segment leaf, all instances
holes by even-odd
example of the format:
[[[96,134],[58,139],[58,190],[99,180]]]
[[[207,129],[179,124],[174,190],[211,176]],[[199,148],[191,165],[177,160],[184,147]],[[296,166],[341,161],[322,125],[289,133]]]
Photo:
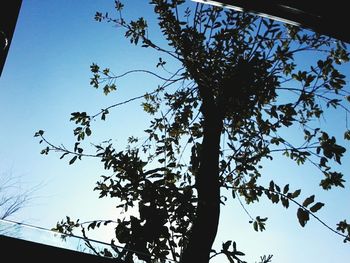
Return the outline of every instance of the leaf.
[[[37,131],[34,135],[34,137],[38,137],[43,135],[44,133],[44,131],[42,130]]]
[[[237,256],[245,256],[245,253],[244,253],[240,251],[236,251],[235,254]]]
[[[48,154],[50,150],[49,147],[47,147],[41,151],[40,154],[46,154],[47,155]]]
[[[297,216],[300,224],[303,228],[304,227],[309,219],[309,215],[308,211],[305,210],[301,208],[299,208],[297,212]]]
[[[86,127],[85,132],[87,136],[90,136],[91,134],[92,133],[90,128],[88,127]]]
[[[233,247],[233,251],[236,251],[237,250],[237,246],[235,240],[232,245]]]
[[[315,196],[313,195],[305,199],[302,205],[305,207],[306,207],[310,204],[314,202],[314,200]]]
[[[325,179],[321,180],[320,184],[323,188],[323,189],[327,190],[331,189],[332,186],[342,187],[343,188],[345,187],[343,183],[346,181],[343,179],[343,174],[338,172],[328,172],[330,173],[325,173],[326,177]]]
[[[228,251],[229,248],[232,242],[233,241],[225,241],[227,242],[223,243],[222,248],[223,251]]]
[[[121,11],[123,9],[124,5],[118,0],[116,0],[115,3],[115,7],[117,11]]]
[[[275,194],[273,194],[272,193],[271,198],[272,203],[276,203],[277,204],[278,203],[280,199],[279,200],[279,195]]]
[[[77,157],[78,156],[74,156],[69,162],[69,165],[71,165],[76,161]]]
[[[282,205],[286,208],[290,207],[289,206],[289,200],[286,198],[281,198]]]
[[[277,185],[275,185],[276,191],[279,192],[281,191],[280,187]]]
[[[318,202],[310,208],[310,211],[314,213],[321,209],[324,205],[324,203]]]
[[[66,153],[62,154],[63,155],[59,158],[62,159],[69,153]]]
[[[236,194],[234,188],[232,191],[232,196],[234,200],[236,198]]]
[[[176,167],[176,163],[174,162],[172,162],[168,164],[167,167],[172,168]]]
[[[90,228],[93,229],[96,227],[96,223],[98,222],[94,221],[88,225],[87,229],[89,230]]]
[[[258,231],[258,222],[256,221],[254,221],[253,226],[254,229],[257,233]]]
[[[292,195],[292,198],[296,198],[300,195],[301,191],[301,189],[296,190]]]
[[[108,225],[109,223],[113,223],[113,221],[111,220],[106,220],[104,223],[104,225]]]

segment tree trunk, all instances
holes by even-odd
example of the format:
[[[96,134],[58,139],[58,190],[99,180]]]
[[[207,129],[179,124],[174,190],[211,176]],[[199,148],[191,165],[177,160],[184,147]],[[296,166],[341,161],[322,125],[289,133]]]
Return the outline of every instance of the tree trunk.
[[[219,164],[220,140],[222,125],[222,121],[216,110],[210,106],[204,113],[203,138],[200,154],[200,164],[198,174],[196,177],[196,187],[198,194],[198,204],[196,212],[196,216],[189,237],[189,242],[184,251],[181,263],[208,263],[212,245],[216,236],[218,227],[220,210],[220,196],[219,173],[218,162]]]

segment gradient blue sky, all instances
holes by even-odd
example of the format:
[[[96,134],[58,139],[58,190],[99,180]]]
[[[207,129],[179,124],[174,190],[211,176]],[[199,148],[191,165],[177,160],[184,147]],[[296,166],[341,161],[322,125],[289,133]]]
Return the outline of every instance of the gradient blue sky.
[[[33,135],[39,129],[45,130],[48,139],[58,144],[62,143],[69,147],[73,142],[72,130],[74,126],[69,120],[71,111],[84,111],[94,113],[107,106],[152,90],[157,84],[156,79],[141,75],[134,75],[118,82],[118,92],[106,97],[101,91],[93,89],[89,84],[91,75],[88,67],[94,62],[110,68],[116,73],[122,73],[131,69],[153,69],[157,63],[159,55],[151,51],[132,46],[123,36],[123,31],[108,24],[94,22],[93,18],[96,11],[113,11],[114,0],[23,0],[22,6],[12,43],[0,82],[0,106],[1,118],[0,141],[0,175],[7,174],[20,177],[23,190],[40,185],[30,204],[10,219],[50,229],[67,214],[82,221],[96,219],[115,219],[118,212],[114,209],[115,203],[110,200],[98,199],[98,193],[92,191],[95,183],[104,172],[98,160],[87,160],[68,166],[68,160],[60,160],[58,155],[52,153],[47,156],[40,155],[41,146]],[[279,205],[271,205],[268,201],[246,207],[252,215],[269,216],[267,231],[257,234],[248,222],[249,218],[236,199],[223,206],[216,248],[220,250],[222,241],[235,240],[239,248],[248,255],[244,258],[249,262],[258,261],[260,255],[273,254],[273,263],[316,262],[320,263],[337,262],[348,262],[350,255],[350,245],[342,243],[342,238],[332,233],[315,220],[311,219],[305,228],[301,228],[296,217],[297,207],[292,205],[288,211]],[[277,159],[272,163],[266,164],[264,169],[268,181],[273,179],[281,185],[288,183],[295,189],[303,187],[303,198],[315,193],[318,201],[326,202],[326,206],[317,215],[333,227],[340,220],[350,218],[350,184],[346,183],[347,188],[324,192],[317,186],[322,176],[313,167],[299,167],[283,159]],[[146,128],[148,117],[139,106],[141,101],[135,101],[127,106],[123,106],[113,111],[106,123],[97,122],[93,124],[94,142],[110,139],[123,149],[128,135],[142,135],[142,130]],[[126,2],[125,15],[135,18],[144,15],[154,29],[150,31],[151,37],[162,40],[147,0],[130,0]],[[331,112],[323,124],[342,138],[340,131],[345,126],[343,113]],[[349,170],[349,153],[344,158],[342,169],[347,175]],[[217,256],[212,262],[219,263],[227,261]],[[349,73],[349,65],[344,72]]]

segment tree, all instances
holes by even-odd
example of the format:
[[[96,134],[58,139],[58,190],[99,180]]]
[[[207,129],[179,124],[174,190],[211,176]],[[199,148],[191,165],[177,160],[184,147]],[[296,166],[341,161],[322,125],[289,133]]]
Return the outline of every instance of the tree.
[[[28,191],[24,191],[20,189],[19,185],[19,181],[14,177],[7,175],[3,173],[0,178],[0,219],[4,219],[8,218],[13,215],[21,209],[27,204],[30,199],[32,194],[35,189],[32,189]]]
[[[91,84],[94,88],[102,88],[106,95],[117,89],[117,79],[128,74],[140,72],[158,77],[162,83],[152,91],[124,102],[112,105],[95,114],[83,112],[73,112],[70,119],[78,125],[74,130],[76,141],[72,150],[51,143],[40,129],[35,135],[45,146],[41,153],[46,155],[53,150],[62,153],[61,159],[70,154],[69,164],[86,157],[98,157],[111,176],[103,176],[94,189],[103,197],[109,196],[118,200],[120,208],[126,211],[131,207],[138,208],[138,216],[117,219],[115,231],[117,241],[125,246],[123,251],[118,251],[118,257],[132,263],[135,250],[139,259],[149,262],[154,258],[179,260],[183,263],[194,262],[208,262],[211,257],[220,253],[225,254],[230,262],[243,262],[239,257],[245,254],[236,249],[236,242],[226,241],[219,253],[211,250],[217,231],[221,203],[226,201],[221,198],[220,189],[231,189],[233,198],[244,197],[246,204],[257,202],[265,195],[272,203],[280,203],[287,209],[292,202],[297,206],[297,218],[303,228],[312,216],[322,222],[315,214],[324,204],[315,200],[315,195],[308,196],[300,202],[301,189],[290,189],[289,184],[282,186],[273,181],[265,185],[261,183],[263,176],[260,164],[264,160],[273,160],[274,156],[281,154],[300,165],[311,163],[324,176],[319,185],[326,190],[344,186],[343,174],[334,169],[340,164],[346,150],[333,136],[319,126],[318,122],[332,109],[348,111],[349,94],[345,87],[345,77],[341,72],[341,65],[350,59],[344,43],[317,33],[250,14],[198,3],[189,4],[182,0],[151,0],[160,29],[169,47],[163,47],[148,37],[148,24],[144,18],[128,22],[123,17],[123,3],[115,1],[117,18],[97,11],[95,20],[112,23],[125,30],[125,35],[133,44],[158,51],[162,56],[154,71],[136,69],[117,76],[108,68],[102,68],[94,62],[90,68],[92,73]],[[92,121],[98,118],[105,120],[112,109],[135,99],[143,99],[142,108],[153,117],[147,132],[147,140],[143,141],[131,136],[125,151],[118,151],[109,141],[95,145],[96,153],[85,153],[82,142],[92,135]],[[93,221],[86,224],[67,219],[57,223],[56,230],[70,234],[75,227],[81,226],[85,236],[87,230],[113,223],[113,221]],[[333,231],[349,241],[350,225],[343,219]],[[167,77],[160,76],[159,70],[166,69],[168,60],[176,60],[181,66]],[[251,223],[256,231],[264,231],[267,218],[257,216]],[[284,129],[298,127],[299,137],[289,137]],[[305,54],[312,54],[314,61],[305,66],[300,61]],[[344,138],[350,140],[350,132],[345,122]],[[264,257],[261,262],[270,262],[271,257]]]
[[[33,198],[33,193],[37,190],[37,186],[27,190],[22,189],[21,185],[20,178],[12,176],[4,172],[0,174],[0,220],[6,220],[0,223],[0,235],[16,235],[19,225],[15,224],[9,223],[10,218],[17,214],[21,210],[26,207]]]

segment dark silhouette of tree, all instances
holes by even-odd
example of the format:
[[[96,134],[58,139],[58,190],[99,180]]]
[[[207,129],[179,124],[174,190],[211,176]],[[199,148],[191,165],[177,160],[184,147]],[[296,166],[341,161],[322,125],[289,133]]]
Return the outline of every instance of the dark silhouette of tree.
[[[4,219],[8,218],[16,213],[21,209],[25,207],[33,196],[32,196],[35,189],[25,190],[21,189],[19,178],[10,175],[3,172],[0,176],[0,219]]]
[[[52,151],[61,152],[62,157],[71,156],[69,164],[86,157],[99,157],[106,171],[110,171],[110,176],[103,176],[94,189],[103,197],[117,198],[119,206],[126,211],[131,207],[136,207],[139,213],[128,218],[120,218],[116,221],[95,221],[83,223],[66,220],[59,222],[55,228],[59,232],[71,233],[75,227],[81,226],[85,236],[87,230],[116,222],[115,239],[125,248],[117,254],[127,262],[132,262],[135,250],[139,259],[149,262],[154,258],[175,260],[184,263],[194,262],[207,263],[214,255],[225,254],[230,262],[243,262],[240,257],[245,254],[237,250],[235,242],[227,241],[219,252],[211,250],[217,231],[221,202],[220,188],[232,191],[233,198],[243,197],[246,204],[257,202],[264,196],[288,209],[291,202],[297,207],[297,218],[303,228],[312,216],[348,242],[350,225],[344,219],[334,228],[328,227],[315,213],[324,206],[314,195],[301,198],[301,189],[290,189],[289,184],[281,186],[272,180],[268,185],[261,184],[262,170],[260,165],[263,160],[273,160],[274,156],[281,154],[299,164],[310,163],[323,175],[319,185],[326,190],[336,187],[344,187],[343,174],[335,169],[341,161],[346,149],[338,143],[335,137],[321,129],[317,121],[323,119],[329,108],[349,112],[349,94],[345,87],[345,77],[340,71],[340,65],[350,59],[344,43],[328,37],[296,27],[246,13],[197,3],[190,3],[180,0],[151,0],[159,26],[168,46],[162,47],[148,37],[148,24],[144,18],[128,22],[122,16],[123,4],[119,1],[115,1],[117,17],[97,12],[94,19],[111,23],[125,30],[125,35],[133,44],[158,51],[162,56],[154,71],[136,69],[117,76],[108,68],[102,68],[96,64],[91,64],[91,86],[102,89],[106,95],[116,90],[118,78],[135,73],[151,74],[159,79],[161,84],[152,91],[124,102],[118,103],[91,115],[85,112],[73,112],[70,119],[77,125],[74,131],[76,142],[72,149],[56,145],[47,140],[42,129],[35,134],[45,146],[41,154],[47,154]],[[145,131],[148,138],[144,141],[130,136],[126,150],[117,150],[109,141],[95,145],[97,153],[87,154],[82,144],[92,133],[93,119],[105,120],[112,109],[136,99],[143,99],[142,108],[153,117],[149,127]],[[179,68],[166,77],[161,75],[161,69],[167,70],[167,63],[170,59],[179,62]],[[256,231],[264,231],[267,218],[258,217],[250,221]],[[297,126],[299,132],[290,137],[283,129]],[[301,59],[306,54],[312,54],[314,60],[306,65]],[[350,133],[344,119],[344,138],[350,140]],[[271,262],[271,256],[261,258],[261,262]]]

